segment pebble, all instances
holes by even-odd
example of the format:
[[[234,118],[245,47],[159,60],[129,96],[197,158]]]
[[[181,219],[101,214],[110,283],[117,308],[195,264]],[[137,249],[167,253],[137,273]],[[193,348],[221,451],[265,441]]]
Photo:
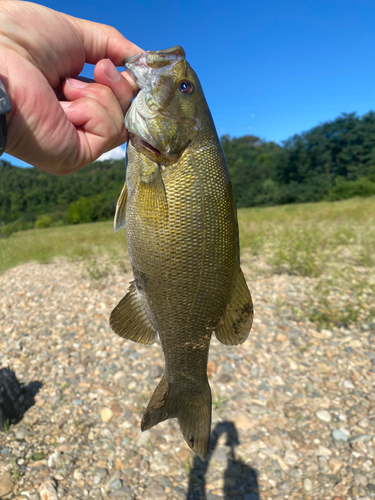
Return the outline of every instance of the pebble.
[[[341,440],[344,441],[348,441],[349,437],[347,434],[347,433],[340,429],[336,429],[332,431],[332,435],[333,439],[337,441]]]
[[[100,475],[96,474],[93,477],[93,482],[96,486],[97,485],[101,482],[101,478]]]
[[[20,426],[17,431],[16,435],[16,439],[19,441],[23,441],[24,440],[26,436],[30,435],[30,432],[24,427]]]
[[[47,463],[49,468],[55,468],[60,466],[62,460],[62,456],[60,452],[58,451],[56,451],[49,456],[48,461]]]
[[[288,403],[284,405],[284,413],[287,417],[292,418],[296,417],[297,415],[301,413],[301,409],[293,404]]]
[[[250,417],[246,415],[242,414],[241,414],[236,417],[235,422],[238,429],[246,430],[251,429],[254,425],[254,424]]]
[[[213,456],[216,461],[221,462],[226,462],[227,460],[227,455],[225,450],[223,449],[225,448],[217,448],[214,452]]]
[[[283,333],[279,333],[278,335],[277,333],[276,340],[279,342],[284,342],[286,341],[288,337],[284,334]]]
[[[207,500],[222,500],[223,497],[216,494],[210,491],[207,495]]]
[[[345,496],[347,493],[350,487],[351,486],[344,481],[341,481],[341,482],[335,485],[333,489],[334,494],[337,495],[341,495]]]
[[[333,451],[326,447],[320,445],[318,448],[317,454],[322,456],[325,457],[330,457],[332,455]]]
[[[119,382],[122,378],[126,378],[126,373],[122,370],[120,370],[115,373],[114,377],[113,377],[115,382]]]
[[[285,462],[280,456],[276,455],[276,457],[275,457],[280,467],[284,472],[288,472],[289,471],[289,467],[288,466]]]
[[[168,487],[172,487],[172,484],[169,478],[165,476],[162,476],[160,482],[162,487],[163,486],[164,488]]]
[[[292,467],[298,462],[298,458],[297,454],[291,451],[287,450],[284,456],[284,461],[288,466]]]
[[[167,500],[168,497],[163,488],[163,487],[154,481],[151,481],[147,489],[149,495],[152,499],[159,500]]]
[[[150,377],[154,379],[155,378],[157,378],[161,376],[163,372],[163,368],[159,365],[152,365],[150,368]]]
[[[350,438],[349,439],[350,443],[365,443],[370,441],[374,438],[373,437],[372,435],[364,434],[359,434],[361,435],[354,436]]]
[[[343,383],[343,387],[346,389],[354,389],[355,386],[354,385],[352,381],[350,380],[345,380]]]
[[[123,487],[122,481],[121,479],[116,479],[110,482],[108,489],[110,491],[114,490],[118,490]]]
[[[311,298],[311,288],[316,278],[271,274],[259,259],[244,269],[252,290],[256,313],[252,332],[245,344],[235,347],[223,346],[213,336],[210,347],[208,371],[214,400],[210,452],[205,462],[196,457],[183,440],[177,420],[168,420],[143,433],[139,430],[142,414],[164,369],[164,361],[159,342],[149,346],[129,342],[113,334],[108,324],[109,313],[124,294],[131,276],[110,262],[108,275],[96,280],[86,277],[83,263],[55,260],[47,264],[30,263],[5,272],[0,277],[0,321],[4,335],[0,336],[1,365],[14,369],[20,381],[33,391],[35,401],[18,424],[12,425],[7,433],[0,433],[0,488],[4,486],[4,477],[11,482],[10,498],[41,500],[40,488],[49,489],[49,500],[122,499],[196,500],[200,499],[293,500],[371,499],[374,495],[375,460],[374,383],[369,354],[375,344],[375,323],[367,321],[369,330],[361,330],[355,325],[320,331],[304,317],[296,318],[291,309],[302,311]],[[375,284],[375,274],[358,268],[356,276],[364,275]],[[331,292],[339,305],[343,294],[332,288]]]
[[[112,419],[113,415],[113,413],[111,409],[109,408],[102,408],[100,411],[100,415],[102,422],[106,423],[110,421]]]
[[[313,485],[312,481],[308,478],[305,478],[303,484],[304,490],[308,492],[309,492],[313,489]]]
[[[338,460],[339,459],[331,458],[328,463],[331,470],[333,474],[337,474],[339,471],[343,466],[344,465],[342,461]]]
[[[319,420],[329,423],[332,419],[331,414],[326,410],[320,410],[315,413],[315,414]]]
[[[121,472],[117,470],[115,470],[107,479],[106,477],[106,481],[104,485],[104,490],[107,492],[113,490],[113,488],[112,484],[121,477]]]
[[[11,479],[9,472],[3,472],[3,473],[0,477],[0,497],[2,497],[6,495],[12,491],[14,484]]]
[[[40,485],[39,491],[40,499],[42,500],[58,500],[58,498],[56,490],[54,484],[49,480]]]
[[[181,448],[177,453],[178,458],[183,462],[184,462],[190,458],[191,454],[191,452],[185,448]]]
[[[129,489],[128,487],[122,487],[118,489],[113,491],[109,496],[111,498],[118,498],[122,500],[133,500],[134,497],[130,494]],[[100,494],[99,491],[97,496],[101,495]]]
[[[78,469],[75,469],[73,472],[73,478],[78,481],[78,480],[82,480],[84,477],[84,475],[82,471]]]

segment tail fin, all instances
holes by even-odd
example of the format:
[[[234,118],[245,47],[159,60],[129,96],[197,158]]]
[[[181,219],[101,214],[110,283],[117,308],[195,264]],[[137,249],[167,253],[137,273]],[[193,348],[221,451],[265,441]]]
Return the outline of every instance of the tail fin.
[[[178,393],[171,388],[164,375],[156,388],[146,409],[143,416],[141,426],[142,431],[149,429],[160,422],[170,418],[178,418],[181,431],[188,445],[201,459],[205,459],[208,449],[211,427],[211,410],[212,404],[211,391],[208,383],[202,390],[192,397],[186,399],[183,394]]]

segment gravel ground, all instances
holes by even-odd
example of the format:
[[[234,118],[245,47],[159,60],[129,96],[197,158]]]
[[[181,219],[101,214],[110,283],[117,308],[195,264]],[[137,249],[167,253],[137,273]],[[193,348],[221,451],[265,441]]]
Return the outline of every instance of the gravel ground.
[[[140,431],[141,415],[163,371],[163,358],[160,344],[144,347],[117,337],[108,326],[109,313],[126,291],[130,275],[119,268],[104,266],[109,275],[100,277],[100,268],[93,271],[81,263],[70,263],[62,260],[43,265],[31,263],[11,270],[0,276],[0,367],[10,367],[35,396],[35,402],[19,423],[0,433],[0,497],[34,500],[108,498],[147,500],[195,499],[218,500],[375,499],[375,323],[350,328],[318,331],[312,323],[282,317],[279,306],[280,300],[297,304],[300,296],[308,294],[310,280],[305,278],[266,274],[244,267],[253,296],[256,313],[253,331],[245,344],[236,348],[229,348],[212,339],[208,369],[214,399],[211,449],[205,463],[195,457],[183,440],[175,420],[169,420],[144,433]]]

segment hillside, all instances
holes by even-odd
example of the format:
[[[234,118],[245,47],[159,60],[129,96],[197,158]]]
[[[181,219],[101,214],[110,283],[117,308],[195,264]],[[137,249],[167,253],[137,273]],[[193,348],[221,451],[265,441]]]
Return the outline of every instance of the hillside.
[[[351,114],[345,114],[330,122],[323,123],[304,133],[295,135],[280,145],[262,140],[254,135],[237,138],[222,136],[221,141],[232,180],[234,193],[238,207],[247,207],[343,199],[355,196],[375,196],[375,113],[371,112],[361,117]],[[116,202],[124,181],[124,161],[97,162],[67,177],[57,177],[36,169],[26,169],[15,167],[4,161],[0,161],[1,166],[0,189],[0,224],[3,235],[21,229],[61,224],[107,220],[113,217]]]
[[[6,224],[20,219],[23,223],[34,222],[40,215],[49,214],[52,220],[69,222],[67,218],[67,211],[70,205],[82,198],[90,199],[94,205],[91,220],[104,220],[113,216],[118,195],[123,185],[125,177],[124,161],[114,161],[96,162],[75,173],[65,177],[55,176],[34,168],[21,168],[12,166],[7,162],[1,161],[0,194],[0,223]]]

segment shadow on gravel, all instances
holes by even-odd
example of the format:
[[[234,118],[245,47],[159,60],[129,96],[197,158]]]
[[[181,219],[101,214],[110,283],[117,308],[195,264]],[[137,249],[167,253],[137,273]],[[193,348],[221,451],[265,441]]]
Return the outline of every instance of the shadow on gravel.
[[[26,386],[18,381],[14,372],[8,368],[2,368],[0,371],[0,430],[7,430],[9,425],[19,423],[28,409],[36,403],[34,398],[42,386],[42,383],[38,381],[33,381]]]
[[[203,461],[198,457],[195,458],[195,463],[190,473],[189,483],[189,487],[186,500],[260,500],[257,477],[259,473],[254,469],[243,463],[241,459],[235,455],[235,448],[239,443],[238,434],[234,424],[228,421],[224,421],[216,425],[211,434],[209,451],[205,461]],[[206,494],[206,482],[205,477],[212,456],[220,462],[228,462],[224,474],[224,482],[223,491],[218,496],[210,492]],[[224,448],[219,448],[215,451],[219,438],[222,434],[226,434],[226,445],[230,448],[229,453],[225,453]]]

